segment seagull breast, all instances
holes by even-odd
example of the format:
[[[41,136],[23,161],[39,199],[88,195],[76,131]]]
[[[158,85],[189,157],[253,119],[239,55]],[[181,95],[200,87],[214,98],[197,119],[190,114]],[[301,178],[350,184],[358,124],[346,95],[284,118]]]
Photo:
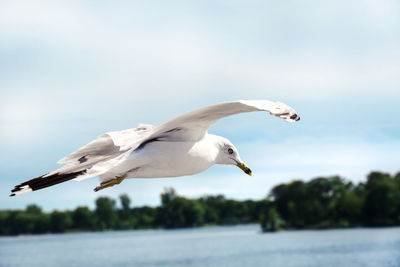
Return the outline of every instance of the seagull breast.
[[[174,177],[197,174],[205,170],[214,165],[219,151],[215,144],[213,135],[206,134],[204,137],[197,141],[156,141],[148,143],[141,149],[132,153],[127,162],[134,171],[128,174],[128,178],[143,178],[166,177]]]

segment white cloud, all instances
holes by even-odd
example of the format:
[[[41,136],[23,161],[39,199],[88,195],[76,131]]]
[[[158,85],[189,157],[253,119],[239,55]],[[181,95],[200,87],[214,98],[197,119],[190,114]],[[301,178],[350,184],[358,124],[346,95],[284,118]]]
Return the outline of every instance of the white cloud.
[[[150,28],[146,23],[141,25],[143,18],[127,20],[125,24],[120,22],[113,13],[102,8],[91,9],[84,5],[70,2],[45,2],[41,3],[25,2],[22,6],[11,0],[2,9],[1,30],[7,33],[4,37],[15,38],[21,42],[26,38],[52,49],[58,49],[60,53],[69,53],[74,59],[83,53],[90,56],[88,60],[92,62],[93,68],[86,71],[87,78],[95,88],[90,87],[86,89],[76,81],[76,90],[80,87],[80,95],[92,95],[93,90],[102,91],[100,97],[120,99],[121,94],[132,96],[138,94],[152,96],[156,92],[162,96],[185,97],[184,90],[190,90],[192,94],[203,96],[214,95],[216,90],[233,95],[241,95],[244,89],[248,95],[267,95],[274,98],[305,99],[316,98],[326,99],[333,96],[356,95],[361,93],[380,94],[384,92],[393,93],[400,85],[398,75],[400,56],[398,47],[399,39],[394,39],[389,44],[382,42],[370,48],[369,43],[377,41],[374,35],[366,36],[365,47],[345,49],[342,43],[347,41],[350,47],[355,40],[348,36],[341,36],[337,32],[323,34],[332,35],[341,42],[327,45],[314,43],[305,35],[306,45],[301,45],[302,39],[296,38],[293,45],[286,49],[272,46],[276,39],[261,39],[257,34],[267,35],[281,31],[267,25],[248,30],[255,35],[237,45],[235,31],[222,24],[211,28],[207,22],[198,17],[193,18],[194,22],[184,17],[179,17],[182,21]],[[379,10],[388,10],[396,4],[387,0],[378,10],[374,2],[363,4],[357,9],[355,4],[351,8],[360,12],[355,14],[355,22],[349,21],[349,27],[367,27],[375,33],[390,29],[395,30],[400,27],[393,18],[397,14],[392,11],[386,16],[381,16],[384,12]],[[332,25],[340,21],[340,9],[334,9],[329,19],[317,14],[288,13],[288,18],[297,20],[300,29],[316,31],[315,39],[322,38],[323,29],[314,29],[316,21],[320,20]],[[327,10],[310,5],[312,10],[325,14]],[[133,17],[138,15],[137,7],[130,7]],[[179,10],[167,15],[163,14],[163,19],[179,14]],[[373,28],[380,20],[386,28]],[[233,31],[225,36],[217,35],[225,30]],[[151,6],[139,7],[140,11],[149,11]],[[239,17],[244,21],[251,21],[253,17]],[[252,41],[261,43],[254,47],[248,42]],[[43,64],[52,59],[41,57]],[[227,36],[234,38],[234,42],[223,38]],[[283,5],[278,13],[288,9]],[[239,27],[236,34],[241,35],[242,31]],[[291,28],[287,33],[296,34]],[[59,84],[59,90],[67,90]],[[49,91],[55,88],[48,88],[43,91]],[[156,18],[151,14],[151,20]],[[237,3],[229,5],[243,5]],[[124,12],[122,16],[129,15]]]

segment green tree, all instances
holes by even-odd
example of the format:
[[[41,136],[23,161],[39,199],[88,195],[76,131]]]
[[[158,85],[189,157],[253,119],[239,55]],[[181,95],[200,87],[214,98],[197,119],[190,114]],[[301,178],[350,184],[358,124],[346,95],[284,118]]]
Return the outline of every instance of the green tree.
[[[347,218],[341,217],[338,211],[338,206],[346,193],[352,188],[352,184],[337,176],[325,178],[316,178],[307,183],[308,200],[314,205],[310,207],[310,212],[315,214],[306,222],[319,228],[338,226],[344,226],[348,225]]]
[[[131,201],[128,195],[124,194],[119,196],[120,201],[122,210],[121,208],[118,213],[119,215],[119,224],[118,228],[121,229],[129,229],[135,227],[132,225],[131,214],[130,205]]]
[[[340,226],[346,227],[349,226],[359,226],[363,225],[362,214],[363,209],[365,201],[365,190],[363,184],[359,184],[358,186],[352,187],[347,191],[343,195],[340,199],[337,204],[337,209],[336,213]]]
[[[337,176],[325,178],[323,177],[316,178],[306,183],[302,181],[294,181],[290,183],[279,185],[273,188],[270,197],[275,202],[275,206],[278,212],[284,220],[288,228],[324,228],[342,226],[347,226],[349,223],[347,216],[351,208],[359,208],[363,203],[361,199],[357,202],[356,195],[349,193],[353,188],[352,184]],[[353,206],[348,208],[343,206],[347,204],[353,204]],[[357,217],[351,219],[355,221]]]
[[[55,210],[51,213],[50,217],[51,223],[51,228],[52,232],[57,233],[61,233],[70,230],[73,224],[71,216],[69,212],[64,212]]]
[[[12,214],[12,219],[13,223],[12,232],[14,234],[24,234],[33,233],[34,225],[34,221],[32,220],[32,216],[23,211],[16,211],[18,212]]]
[[[158,217],[157,221],[162,223],[163,226],[167,228],[191,227],[203,225],[204,221],[204,210],[201,204],[196,200],[191,200],[181,197],[176,194],[175,190],[171,188],[167,188],[161,196],[162,205],[158,213]]]
[[[278,212],[286,222],[289,228],[302,228],[306,227],[310,214],[310,210],[313,209],[310,205],[309,201],[305,200],[308,198],[307,191],[307,187],[305,183],[301,181],[294,181],[288,184],[282,184],[277,186],[272,189],[270,196],[275,203],[275,206]]]
[[[207,196],[199,199],[199,203],[201,204],[204,210],[204,223],[209,224],[222,224],[223,218],[224,215],[221,212],[222,209],[225,202],[225,199],[223,195],[219,195],[215,196]]]
[[[7,222],[8,216],[9,216],[9,212],[5,210],[0,210],[0,235],[10,235],[11,233],[9,226]]]
[[[132,214],[130,218],[131,225],[133,225],[135,229],[136,228],[141,229],[156,228],[160,226],[161,225],[158,225],[156,221],[157,213],[157,208],[147,207],[149,206],[145,206],[143,207],[139,207],[132,209]]]
[[[129,212],[130,208],[130,205],[131,201],[128,195],[126,194],[120,195],[120,199],[122,210],[126,212]]]
[[[42,214],[42,209],[38,206],[34,204],[32,204],[27,206],[25,212],[26,210],[26,213],[33,215],[38,215]]]
[[[31,233],[36,233],[34,234],[40,233],[44,233],[48,232],[51,227],[50,216],[42,211],[42,210],[39,206],[33,204],[29,205],[28,205],[25,211],[26,214],[33,225],[32,226]]]
[[[80,206],[75,209],[72,213],[73,224],[73,228],[80,230],[94,230],[96,225],[96,219],[93,212],[87,207],[85,206]]]
[[[98,197],[96,201],[96,208],[95,213],[97,218],[98,226],[101,229],[112,229],[117,223],[118,217],[115,206],[115,201],[107,197]]]
[[[394,225],[399,223],[399,212],[398,214],[400,203],[400,190],[396,182],[396,178],[391,178],[390,174],[378,172],[371,172],[368,176],[365,188],[366,192],[366,197],[364,209],[364,217],[368,225],[375,226],[379,226]]]
[[[282,228],[281,227],[282,222],[278,213],[274,207],[269,207],[266,212],[260,214],[260,221],[263,232],[274,232]]]

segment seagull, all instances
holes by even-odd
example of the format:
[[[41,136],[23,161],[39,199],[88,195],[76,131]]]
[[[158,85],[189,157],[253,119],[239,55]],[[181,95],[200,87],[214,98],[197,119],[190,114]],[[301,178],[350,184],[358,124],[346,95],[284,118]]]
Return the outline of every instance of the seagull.
[[[59,164],[66,164],[58,169],[15,186],[11,191],[11,196],[16,196],[48,187],[71,180],[80,181],[92,177],[98,176],[101,184],[93,190],[97,191],[119,184],[126,178],[147,178],[176,177],[197,174],[216,164],[235,165],[251,177],[252,171],[240,158],[237,148],[226,138],[208,133],[208,128],[221,118],[235,114],[258,111],[265,111],[272,115],[283,119],[287,122],[293,122],[301,120],[295,110],[284,103],[265,100],[241,100],[221,103],[197,109],[174,118],[156,127],[148,124],[140,124],[135,128],[119,131],[107,132],[71,154],[58,161]]]

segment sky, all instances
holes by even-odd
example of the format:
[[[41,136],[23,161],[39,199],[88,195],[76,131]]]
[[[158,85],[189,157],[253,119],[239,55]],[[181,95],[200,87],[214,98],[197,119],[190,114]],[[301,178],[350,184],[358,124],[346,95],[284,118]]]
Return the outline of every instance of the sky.
[[[339,175],[356,183],[364,181],[369,171],[378,170],[394,174],[400,170],[400,3],[394,0],[282,1],[237,1],[231,0],[193,1],[14,1],[0,0],[0,209],[22,208],[34,202],[46,210],[69,209],[84,205],[92,207],[97,196],[117,197],[126,192],[135,206],[160,204],[159,196],[165,187],[174,187],[179,194],[189,197],[218,194],[237,199],[262,199],[277,184],[299,179],[306,181],[319,176]],[[99,183],[96,177],[79,182],[73,181],[13,198],[7,197],[12,186],[57,168],[57,161],[105,132],[136,127],[140,123],[159,124],[190,110],[215,103],[240,99],[264,99],[284,102],[296,109],[301,118],[300,122],[290,124],[261,112],[236,115],[217,122],[208,132],[226,137],[234,143],[243,159],[254,171],[251,178],[234,166],[214,166],[201,174],[177,178],[125,180],[121,185],[95,193],[93,189]]]

